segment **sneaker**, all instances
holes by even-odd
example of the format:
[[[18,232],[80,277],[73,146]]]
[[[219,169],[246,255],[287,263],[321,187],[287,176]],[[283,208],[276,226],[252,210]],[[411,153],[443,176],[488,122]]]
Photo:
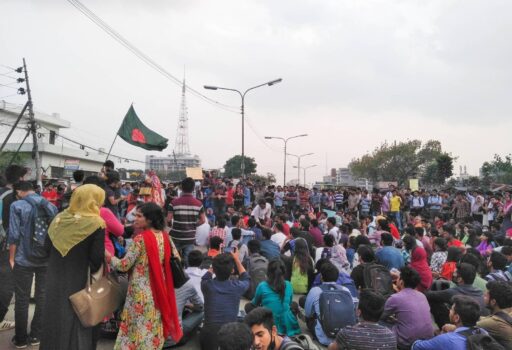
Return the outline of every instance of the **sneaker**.
[[[14,321],[2,320],[4,321],[0,322],[0,331],[4,331],[9,330],[15,328],[15,323]]]
[[[28,340],[28,343],[32,346],[36,346],[40,344],[40,339],[36,337],[32,337],[30,336]]]
[[[17,341],[15,336],[14,336],[11,341],[14,346],[18,349],[20,349],[27,348],[28,344],[27,341],[21,342]]]

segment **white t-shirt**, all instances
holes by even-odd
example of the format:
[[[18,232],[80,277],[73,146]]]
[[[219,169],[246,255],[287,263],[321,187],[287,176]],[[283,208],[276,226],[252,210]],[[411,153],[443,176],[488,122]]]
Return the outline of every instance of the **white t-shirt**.
[[[337,244],[338,244],[341,237],[341,234],[338,228],[339,227],[334,226],[329,230],[328,234],[332,235],[336,243]]]
[[[196,228],[196,245],[199,246],[204,247],[208,245],[208,238],[210,231],[211,228],[208,222],[206,222]]]
[[[263,209],[258,205],[254,208],[251,214],[259,224],[260,220],[265,220],[270,218],[271,216],[271,211],[272,209],[270,204],[266,202],[265,208]]]
[[[189,267],[185,269],[185,271],[190,279],[190,283],[193,285],[201,299],[204,303],[204,298],[203,294],[201,290],[201,282],[203,275],[209,270],[203,269],[198,268],[200,267]]]
[[[286,239],[286,235],[285,234],[281,232],[276,232],[278,233],[274,233],[271,237],[271,241],[272,241],[278,244],[280,248],[281,248]]]

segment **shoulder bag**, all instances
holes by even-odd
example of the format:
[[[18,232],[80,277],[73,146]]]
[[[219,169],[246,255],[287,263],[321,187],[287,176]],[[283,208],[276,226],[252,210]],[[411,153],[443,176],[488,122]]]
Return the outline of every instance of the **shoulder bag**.
[[[105,317],[119,308],[123,297],[120,285],[114,276],[111,274],[104,275],[96,281],[91,282],[92,277],[90,271],[90,267],[88,267],[87,283],[85,288],[71,295],[69,298],[73,308],[83,327],[92,327],[98,325]]]

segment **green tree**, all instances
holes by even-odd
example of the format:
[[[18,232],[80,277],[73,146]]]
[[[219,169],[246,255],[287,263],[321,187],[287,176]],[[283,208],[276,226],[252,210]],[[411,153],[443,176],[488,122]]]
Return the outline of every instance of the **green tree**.
[[[261,175],[257,174],[252,174],[247,177],[252,181],[252,182],[267,186],[275,183],[276,181],[275,175],[272,173],[267,173],[266,176]]]
[[[241,178],[241,167],[242,155],[237,155],[227,160],[224,166],[224,170],[225,170],[224,174],[226,177]],[[244,158],[245,170],[245,175],[255,174],[256,172],[257,165],[254,158],[249,157],[245,156]]]
[[[10,163],[12,164],[16,164],[18,165],[25,166],[27,162],[30,158],[30,155],[26,153],[16,153],[12,151],[3,151],[0,155],[0,173],[4,173],[5,170]],[[11,162],[12,159],[12,163]]]
[[[484,162],[481,169],[483,179],[481,180],[485,183],[489,183],[494,182],[499,183],[512,184],[512,158],[510,154],[506,155],[503,159],[499,154],[495,154],[493,160],[489,162]]]
[[[437,156],[435,160],[425,167],[425,169],[421,178],[423,184],[434,185],[440,185],[445,183],[446,179],[453,175],[453,164],[454,158],[448,154],[444,153],[438,156]]]
[[[445,158],[440,158],[442,165],[442,173],[439,173],[432,165],[439,157],[447,154],[442,151],[441,143],[436,140],[430,140],[424,143],[419,140],[410,140],[405,142],[383,143],[373,151],[351,161],[349,167],[355,177],[367,178],[373,181],[396,181],[400,184],[406,184],[407,180],[411,178],[421,178],[425,173],[430,174],[437,182],[441,176],[448,173],[449,168]]]

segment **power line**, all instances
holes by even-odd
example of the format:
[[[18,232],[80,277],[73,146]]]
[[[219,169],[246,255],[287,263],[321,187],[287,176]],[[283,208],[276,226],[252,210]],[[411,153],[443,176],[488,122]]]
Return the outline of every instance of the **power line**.
[[[87,149],[98,152],[99,153],[106,154],[108,153],[98,148],[93,147],[86,144],[82,142],[76,141],[68,137],[62,135],[58,133],[55,133],[55,136],[60,138],[70,143],[67,144],[72,144],[80,146],[80,148]],[[138,160],[129,158],[122,156],[111,154],[112,158],[117,158],[123,160],[127,160],[140,163],[145,163],[145,161]],[[0,125],[8,126],[13,128],[13,124],[8,123],[4,122],[0,122]],[[28,125],[23,126],[17,126],[16,129],[22,129],[27,130]],[[38,132],[38,135],[50,135],[50,132],[46,133]],[[42,125],[39,126],[49,131],[53,131],[52,130]]]
[[[6,96],[0,97],[0,99],[8,98],[11,97],[19,95],[17,93],[15,94],[8,95]]]
[[[181,80],[170,73],[148,56],[141,51],[94,13],[79,1],[77,0],[67,0],[70,4],[78,10],[92,21],[111,37],[130,51],[145,63],[168,79],[172,82],[180,86],[184,83]],[[238,107],[227,105],[212,99],[201,93],[197,90],[187,85],[185,88],[195,96],[202,99],[208,103],[225,110],[234,113],[238,113]]]
[[[1,76],[7,77],[13,79],[18,79],[15,77],[11,76],[6,73],[0,73]]]
[[[10,70],[15,71],[16,69],[12,67],[2,64],[0,64],[0,66],[1,66]]]
[[[13,89],[17,90],[19,88],[11,86],[8,86],[13,84],[18,82],[14,82],[10,84],[0,84],[0,86]]]

